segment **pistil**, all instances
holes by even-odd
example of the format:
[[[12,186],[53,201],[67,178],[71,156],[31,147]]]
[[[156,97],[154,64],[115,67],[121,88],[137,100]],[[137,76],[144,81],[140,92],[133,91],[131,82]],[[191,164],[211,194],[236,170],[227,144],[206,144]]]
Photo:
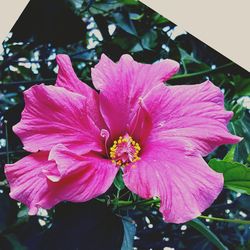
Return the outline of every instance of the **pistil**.
[[[139,143],[133,140],[133,138],[127,134],[123,135],[125,136],[121,136],[118,138],[119,139],[114,141],[112,146],[110,149],[110,157],[113,163],[114,163],[119,166],[123,167],[129,164],[129,163],[133,163],[139,160],[140,160],[139,153],[141,149]]]

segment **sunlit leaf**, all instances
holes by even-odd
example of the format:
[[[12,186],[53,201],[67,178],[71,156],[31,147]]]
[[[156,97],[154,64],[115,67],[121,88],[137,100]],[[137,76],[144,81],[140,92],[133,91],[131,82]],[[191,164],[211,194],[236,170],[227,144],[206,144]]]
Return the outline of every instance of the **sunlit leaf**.
[[[250,168],[240,163],[236,162],[230,162],[222,160],[212,159],[209,162],[209,166],[216,171],[220,173],[223,173],[224,177],[224,184],[225,188],[241,193],[249,194],[250,196]]]
[[[237,145],[232,145],[232,146],[226,155],[223,159],[223,160],[227,162],[231,162],[234,161],[234,157],[236,146]]]
[[[153,18],[153,19],[155,23],[156,24],[160,24],[169,22],[170,21],[161,15],[157,13],[156,13]]]
[[[134,13],[129,13],[129,15],[130,19],[135,20],[136,20],[136,21],[141,19],[144,15],[144,13],[140,14]]]

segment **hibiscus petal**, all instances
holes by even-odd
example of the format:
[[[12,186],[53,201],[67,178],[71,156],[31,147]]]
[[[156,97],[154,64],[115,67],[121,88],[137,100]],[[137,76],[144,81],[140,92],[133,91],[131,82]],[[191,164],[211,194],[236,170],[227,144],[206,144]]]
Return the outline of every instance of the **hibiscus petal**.
[[[151,90],[155,85],[168,79],[179,70],[179,65],[177,62],[170,60],[165,60],[152,65],[135,62],[131,56],[127,55],[122,56],[119,62],[116,64],[110,60],[107,56],[103,55],[102,56],[99,63],[92,70],[92,77],[95,87],[100,90],[100,108],[105,121],[112,134],[112,138],[117,137],[125,133],[129,124],[131,119],[139,106],[138,105],[139,99]]]
[[[37,85],[24,92],[25,103],[25,107],[23,112],[21,121],[13,127],[14,132],[20,137],[26,150],[31,152],[35,152],[39,150],[48,151],[55,145],[61,143],[70,148],[75,150],[80,153],[84,153],[91,150],[98,151],[103,151],[102,139],[100,135],[100,129],[96,127],[93,121],[89,117],[86,110],[86,98],[83,96],[69,91],[61,87],[47,86],[42,85]]]
[[[48,161],[48,152],[38,152],[25,157],[13,164],[5,164],[5,171],[6,177],[9,183],[11,192],[10,193],[10,197],[21,202],[26,205],[29,209],[29,214],[33,215],[37,213],[38,209],[37,204],[43,197],[47,192],[47,179],[43,173],[42,174],[42,169],[47,168],[51,168],[55,167],[55,162]],[[49,203],[44,206],[49,207]]]
[[[56,58],[59,69],[58,68],[58,73],[56,82],[56,86],[61,87],[63,87],[68,90],[82,95],[86,97],[87,99],[86,101],[89,108],[89,113],[98,127],[103,128],[107,127],[104,124],[99,108],[99,99],[97,91],[96,91],[80,80],[79,79],[75,73],[70,59],[68,55],[62,54],[56,56]]]
[[[36,214],[39,208],[50,209],[61,201],[82,202],[92,199],[106,192],[112,183],[118,170],[110,160],[107,160],[91,155],[87,157],[83,157],[75,154],[62,145],[56,145],[49,154],[46,152],[39,152],[30,155],[13,164],[9,164],[5,165],[5,171],[7,179],[10,185],[11,191],[10,196],[15,199],[25,204],[29,207],[29,214]]]
[[[49,153],[48,160],[51,161],[55,161],[57,165],[51,165],[50,167],[46,167],[42,172],[47,176],[47,178],[53,182],[57,182],[61,180],[61,179],[75,171],[79,170],[85,163],[86,165],[86,161],[83,156],[77,155],[71,151],[62,144],[58,144],[53,147]],[[78,159],[78,164],[74,164],[76,159]],[[71,166],[70,168],[68,167]]]
[[[124,177],[125,184],[129,189],[143,198],[160,197],[161,203],[160,210],[166,222],[179,223],[183,223],[192,219],[198,216],[207,208],[211,205],[223,188],[223,175],[213,171],[206,163],[194,150],[190,144],[182,140],[173,140],[169,139],[162,142],[155,142],[147,146],[141,156],[141,160],[125,168]]]
[[[139,104],[140,106],[132,119],[128,130],[129,133],[135,141],[139,142],[142,147],[147,140],[150,133],[152,129],[152,120],[150,114],[148,113],[144,103],[142,99]]]
[[[152,115],[153,125],[153,129],[149,140],[157,140],[161,138],[166,138],[170,137],[175,138],[182,138],[192,143],[200,153],[204,156],[210,153],[217,147],[223,144],[231,144],[239,142],[242,138],[232,135],[228,132],[227,125],[234,113],[224,110],[224,99],[223,94],[218,87],[214,86],[209,80],[201,84],[181,86],[164,87],[159,85],[153,89],[147,97],[145,97],[144,101],[149,113]]]
[[[70,151],[62,145],[57,145],[52,150],[49,157],[50,159],[55,161],[57,170],[59,174],[57,179],[52,182],[48,182],[48,194],[38,203],[43,207],[44,202],[49,201],[55,204],[64,200],[75,202],[83,202],[96,197],[106,192],[111,185],[117,173],[118,169],[110,160],[104,159],[97,155],[90,155],[80,156]],[[51,169],[53,174],[56,172]]]
[[[121,57],[118,63],[115,63],[104,54],[103,53],[99,62],[92,70],[92,75],[93,83],[96,88],[101,91],[109,91],[111,88],[118,87],[115,89],[120,90],[120,86],[134,88],[136,92],[137,88],[146,89],[151,89],[157,83],[165,81],[172,77],[179,69],[179,65],[176,61],[168,59],[163,60],[159,62],[152,64],[147,64],[139,63],[133,60],[131,56],[127,54]]]
[[[61,55],[57,55],[56,60],[59,68],[56,82],[56,86],[61,87],[63,87],[73,92],[86,96],[86,97],[95,93],[97,94],[97,92],[79,79],[78,78],[73,69],[71,61],[68,55],[64,54],[59,54]]]

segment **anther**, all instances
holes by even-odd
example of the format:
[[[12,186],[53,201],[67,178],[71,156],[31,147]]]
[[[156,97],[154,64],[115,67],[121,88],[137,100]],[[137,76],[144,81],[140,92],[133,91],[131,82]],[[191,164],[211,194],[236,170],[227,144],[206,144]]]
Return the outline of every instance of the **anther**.
[[[140,160],[139,153],[141,149],[139,143],[135,142],[132,137],[127,134],[123,136],[119,136],[118,140],[114,140],[112,147],[110,147],[110,157],[112,161],[112,163],[116,164],[117,166],[124,167],[128,165],[129,163],[133,162],[133,163],[139,160]]]

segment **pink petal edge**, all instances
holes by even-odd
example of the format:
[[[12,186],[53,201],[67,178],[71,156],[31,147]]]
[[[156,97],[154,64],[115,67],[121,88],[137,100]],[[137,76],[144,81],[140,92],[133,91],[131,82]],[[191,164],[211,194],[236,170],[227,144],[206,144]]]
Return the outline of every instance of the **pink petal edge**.
[[[196,153],[191,145],[182,140],[177,140],[170,139],[160,142],[156,142],[148,145],[141,156],[141,160],[125,168],[124,181],[127,187],[133,192],[146,199],[154,197],[159,197],[161,201],[160,210],[163,215],[164,221],[172,223],[184,223],[199,216],[204,210],[210,206],[220,193],[223,187],[223,175],[212,170],[202,158]]]
[[[106,192],[112,183],[118,170],[109,160],[105,160],[92,155],[85,157],[80,156],[75,154],[62,145],[56,145],[52,150],[49,157],[49,152],[38,152],[25,157],[14,164],[5,164],[5,173],[11,189],[10,197],[21,202],[28,206],[30,215],[34,215],[37,214],[39,208],[50,209],[61,201],[84,202],[94,198]]]
[[[86,100],[84,96],[72,92],[60,87],[42,85],[36,85],[24,92],[25,107],[22,113],[21,121],[13,127],[14,132],[17,134],[24,144],[24,149],[31,152],[36,152],[39,150],[48,151],[55,145],[61,143],[79,153],[85,153],[91,150],[102,152],[103,150],[102,139],[100,135],[100,130],[94,123],[87,113]]]
[[[153,128],[149,140],[150,141],[160,140],[164,138],[179,138],[187,141],[193,144],[203,157],[211,152],[217,147],[224,144],[235,144],[242,140],[240,137],[230,134],[227,127],[228,122],[233,117],[233,112],[226,111],[224,107],[224,98],[222,93],[219,88],[214,85],[209,81],[207,81],[201,84],[178,86],[170,86],[166,87],[159,85],[152,90],[149,95],[144,98],[144,103],[152,117]]]
[[[178,71],[180,65],[176,62],[171,60],[165,60],[151,65],[149,64],[144,64],[134,61],[132,57],[128,55],[123,55],[120,59],[118,63],[115,63],[105,55],[102,55],[99,62],[92,70],[92,80],[96,88],[100,90],[100,109],[103,117],[110,131],[111,137],[113,139],[126,133],[127,128],[139,107],[139,100],[144,96],[155,86],[160,83],[162,83]]]
[[[99,106],[99,96],[96,90],[93,89],[79,79],[75,73],[70,59],[68,55],[63,54],[59,54],[56,58],[57,62],[59,68],[56,82],[56,86],[61,87],[62,87],[68,90],[82,95],[86,97],[86,101],[88,106],[88,113],[95,123],[100,129],[106,127],[106,126],[100,113]]]

